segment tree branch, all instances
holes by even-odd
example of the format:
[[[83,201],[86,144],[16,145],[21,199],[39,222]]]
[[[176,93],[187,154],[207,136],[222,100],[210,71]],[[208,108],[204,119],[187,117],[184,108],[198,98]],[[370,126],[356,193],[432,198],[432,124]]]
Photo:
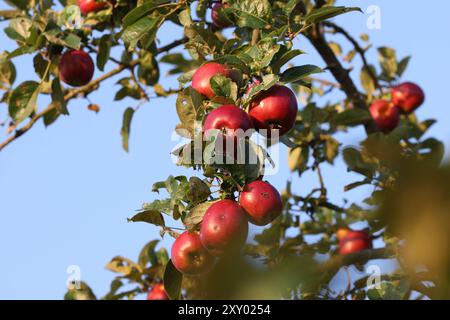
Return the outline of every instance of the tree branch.
[[[327,65],[328,69],[330,70],[337,82],[341,85],[341,89],[353,104],[355,108],[366,110],[369,109],[362,94],[358,90],[350,76],[348,71],[343,67],[324,37],[320,24],[316,24],[306,36],[318,52]],[[365,125],[366,133],[372,133],[378,131],[372,120],[371,122]]]
[[[353,46],[356,51],[361,57],[363,64],[366,68],[374,84],[377,89],[382,89],[377,78],[369,64],[367,60],[365,55],[365,51],[359,44],[346,30],[339,26],[331,22],[327,21],[326,21],[322,24],[331,28],[336,32],[342,34]]]
[[[322,283],[328,283],[340,269],[340,268],[344,266],[348,266],[354,264],[366,264],[369,260],[384,259],[391,259],[395,258],[395,250],[391,248],[383,248],[379,249],[365,250],[355,253],[347,255],[338,255],[334,256],[320,267],[320,272],[323,273],[323,278],[326,280]]]
[[[92,81],[88,84],[84,86],[74,89],[68,91],[64,97],[64,100],[67,101],[81,94],[85,95],[90,92],[94,90],[101,82],[110,78],[118,74],[126,69],[131,69],[140,63],[140,59],[136,59],[127,64],[120,64],[114,69],[104,74],[98,78]],[[54,104],[50,104],[47,108],[36,114],[22,127],[18,129],[8,138],[0,144],[0,150],[1,152],[4,148],[30,130],[38,120],[44,117],[44,116],[55,108]],[[186,42],[187,40],[186,38],[182,38],[160,48],[158,48],[157,53],[158,54],[166,52]]]

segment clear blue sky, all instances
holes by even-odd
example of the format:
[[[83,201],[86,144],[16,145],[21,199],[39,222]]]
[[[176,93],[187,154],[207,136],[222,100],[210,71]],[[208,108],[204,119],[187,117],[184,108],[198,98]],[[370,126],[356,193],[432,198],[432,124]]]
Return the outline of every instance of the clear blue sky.
[[[87,110],[85,100],[71,101],[70,116],[62,118],[46,130],[40,122],[27,134],[0,153],[0,299],[61,299],[66,290],[67,267],[74,264],[81,267],[82,279],[88,282],[99,297],[105,294],[114,275],[103,267],[114,255],[123,255],[136,260],[139,251],[146,242],[160,237],[157,228],[146,224],[130,224],[126,219],[143,203],[155,199],[158,195],[151,193],[151,183],[164,179],[171,174],[192,175],[192,171],[177,167],[171,163],[169,154],[174,144],[171,140],[172,131],[177,122],[174,98],[153,100],[139,110],[133,121],[129,154],[123,152],[119,132],[125,107],[136,105],[134,101],[113,102],[117,78],[103,84],[103,88],[90,96],[91,100],[101,106],[101,112],[96,114]],[[404,79],[415,81],[423,87],[427,95],[426,104],[417,112],[420,119],[437,118],[441,120],[429,133],[443,140],[448,148],[450,134],[447,77],[450,46],[447,36],[450,32],[447,15],[450,5],[449,1],[431,1],[440,7],[429,10],[422,2],[382,0],[358,1],[339,1],[339,5],[358,5],[365,10],[370,5],[377,5],[381,7],[382,30],[367,30],[366,16],[355,12],[336,19],[354,34],[369,33],[375,47],[384,45],[396,47],[400,57],[414,55]],[[344,198],[356,201],[369,193],[364,188],[344,194],[341,190],[346,183],[354,181],[356,176],[347,174],[341,162],[335,168],[327,167],[324,173],[332,200],[340,201]],[[36,79],[30,55],[15,60],[18,71],[17,84],[26,79]],[[309,53],[296,60],[300,64],[314,63],[323,67],[322,61],[304,39],[300,38],[294,44]],[[278,175],[267,178],[281,190],[290,177],[285,160],[286,155],[284,150]],[[295,179],[294,188],[299,193],[306,193],[317,185],[316,176],[306,175],[301,180]],[[162,44],[170,42],[180,30],[170,25],[157,35]],[[360,128],[343,137],[344,144],[355,144],[364,135]],[[14,49],[14,45],[1,31],[0,36],[0,51]],[[162,82],[166,87],[177,86],[176,79],[164,79],[164,68]],[[6,108],[4,104],[0,108],[0,119],[4,118]],[[370,61],[376,60],[376,49],[369,54]],[[173,240],[166,238],[162,243],[169,247]],[[4,139],[5,128],[1,128],[0,139]],[[6,8],[2,2],[0,9]]]

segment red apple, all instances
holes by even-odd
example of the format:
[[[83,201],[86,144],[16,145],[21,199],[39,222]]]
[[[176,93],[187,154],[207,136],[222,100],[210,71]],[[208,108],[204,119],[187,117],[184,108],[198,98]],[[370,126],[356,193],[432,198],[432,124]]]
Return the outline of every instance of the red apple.
[[[213,259],[202,244],[198,233],[193,232],[193,233],[186,231],[177,238],[174,243],[171,250],[171,258],[173,264],[182,274],[195,275],[203,273],[209,270],[213,264]]]
[[[238,129],[242,129],[244,132],[248,130],[253,128],[252,122],[247,113],[243,110],[234,105],[223,105],[210,112],[206,117],[204,123],[203,130],[206,135],[211,130],[220,130],[224,135],[229,136],[235,137]]]
[[[86,15],[91,12],[99,11],[100,10],[104,9],[107,5],[107,1],[86,0],[85,0],[77,0],[78,4],[82,13]]]
[[[249,114],[254,124],[256,129],[264,129],[268,130],[275,129],[279,129],[279,136],[282,136],[292,129],[295,123],[298,110],[298,106],[296,96],[287,86],[275,85],[263,93],[257,95],[257,97],[251,101]]]
[[[71,50],[64,53],[61,58],[59,64],[59,72],[61,80],[68,84],[72,86],[82,86],[88,84],[91,80],[93,76],[95,67],[92,58],[85,52],[81,50]]]
[[[227,253],[238,251],[242,248],[247,238],[248,232],[248,222],[245,213],[239,204],[232,200],[224,199],[226,200],[221,200],[211,205],[206,212],[203,218],[200,231],[200,238],[202,243],[209,252],[215,256],[221,256]]]
[[[399,108],[395,106],[392,102],[385,100],[375,100],[372,104],[369,109],[371,115],[375,123],[379,130],[385,133],[389,133],[390,132],[397,127],[400,121],[400,113]]]
[[[212,7],[211,16],[211,18],[214,25],[218,28],[226,28],[232,26],[232,25],[231,21],[230,21],[225,18],[220,16],[219,13],[222,9],[227,7],[227,4],[217,3]]]
[[[216,96],[216,95],[212,89],[210,83],[211,78],[218,74],[234,79],[234,73],[232,69],[225,65],[219,63],[213,62],[209,62],[199,67],[194,74],[192,80],[192,86],[196,91],[205,96],[211,99]]]
[[[422,105],[425,99],[425,95],[422,89],[417,85],[410,82],[406,82],[392,88],[392,99],[393,103],[401,109],[404,113],[408,114],[413,112]]]
[[[207,138],[214,133],[213,130],[219,130],[220,132],[216,141],[216,148],[220,149],[222,150],[215,150],[223,153],[228,153],[230,157],[233,159],[237,159],[237,155],[238,145],[241,141],[238,139],[244,139],[245,137],[244,133],[248,130],[253,128],[253,125],[247,113],[243,110],[233,105],[224,105],[215,109],[207,115],[204,122],[203,131]],[[233,148],[228,152],[227,151],[227,144],[233,145]],[[241,132],[237,131],[241,128]]]
[[[348,230],[347,234],[339,241],[339,254],[345,255],[355,253],[364,250],[372,248],[372,242],[369,235],[364,231],[354,231]]]
[[[169,300],[169,297],[168,297],[163,284],[155,284],[152,289],[148,292],[147,296],[147,300]]]
[[[247,214],[249,221],[258,226],[263,226],[268,224],[278,217],[282,212],[283,207],[281,197],[278,191],[269,183],[262,181],[255,181],[246,185],[240,196],[240,204]]]

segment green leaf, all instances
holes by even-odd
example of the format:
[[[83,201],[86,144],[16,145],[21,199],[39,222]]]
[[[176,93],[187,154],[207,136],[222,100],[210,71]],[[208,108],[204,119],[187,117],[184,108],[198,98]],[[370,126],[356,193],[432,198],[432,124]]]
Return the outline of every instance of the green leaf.
[[[374,164],[365,162],[359,150],[349,147],[343,150],[343,158],[349,169],[349,170],[357,172],[370,178],[374,175],[376,167]]]
[[[154,55],[147,51],[140,60],[140,65],[139,63],[137,74],[139,81],[148,86],[153,86],[158,83],[160,76],[160,72],[158,63]]]
[[[110,35],[103,35],[100,39],[99,46],[99,50],[97,56],[97,66],[100,71],[104,71],[104,68],[110,56],[110,53],[112,44],[112,40]]]
[[[282,229],[278,219],[272,223],[272,225],[268,228],[267,228],[260,234],[255,235],[254,240],[255,238],[255,241],[262,245],[272,246],[276,246],[279,243],[280,239],[281,231]]]
[[[239,56],[233,55],[224,55],[214,59],[214,61],[222,64],[226,64],[227,66],[234,67],[240,70],[244,73],[250,74],[252,72],[251,71],[246,61],[242,60]]]
[[[14,6],[18,8],[18,9],[25,10],[30,6],[31,2],[28,0],[6,0],[7,3],[9,3]]]
[[[192,20],[190,7],[187,7],[187,8],[181,11],[178,16],[179,20],[182,25],[186,27],[191,25],[193,22]]]
[[[123,121],[121,130],[122,142],[123,149],[128,152],[129,150],[129,137],[131,125],[132,118],[134,114],[134,109],[130,107],[128,107],[125,111],[123,115]]]
[[[359,109],[355,109],[357,108],[353,109],[349,109],[342,112],[336,115],[334,122],[336,125],[349,126],[357,126],[366,123],[371,120],[371,116],[369,112],[367,110]]]
[[[279,51],[272,60],[271,65],[272,70],[275,74],[279,73],[280,70],[282,66],[283,66],[291,60],[299,55],[304,54],[304,51],[299,50],[297,49],[289,50],[284,47],[280,47],[285,49]]]
[[[312,65],[305,65],[301,66],[298,66],[290,68],[285,71],[281,74],[280,81],[286,83],[296,83],[300,84],[300,85],[304,83],[304,79],[312,74],[323,73],[324,71],[320,68],[316,66]]]
[[[273,74],[269,74],[264,76],[261,83],[256,85],[253,85],[250,90],[246,95],[244,103],[243,102],[244,107],[248,105],[254,97],[255,97],[259,94],[269,89],[279,81],[279,77]]]
[[[160,212],[156,210],[146,210],[141,212],[140,212],[128,220],[130,222],[144,222],[152,224],[158,226],[165,226],[164,218]]]
[[[64,297],[64,300],[95,300],[97,299],[91,288],[84,282],[79,282],[78,284],[74,284],[69,287]]]
[[[126,277],[130,279],[135,279],[135,280],[140,278],[141,269],[139,265],[127,258],[121,256],[117,256],[113,258],[112,258],[110,262],[105,266],[106,269],[116,273],[119,273]]]
[[[136,47],[139,41],[144,39],[144,36],[146,39],[146,46],[148,47],[153,41],[156,34],[156,30],[161,21],[161,17],[154,18],[148,17],[144,17],[134,23],[126,28],[122,34],[122,38],[128,50],[129,51],[133,51]]]
[[[67,108],[67,102],[64,97],[64,93],[61,86],[60,79],[55,77],[52,81],[52,92],[51,96],[52,98],[52,103],[57,111],[62,114],[66,115],[70,114]]]
[[[230,98],[234,100],[237,99],[237,94],[238,88],[236,83],[235,83],[229,78],[219,74],[214,76],[210,79],[210,81],[211,87],[217,97],[225,97]]]
[[[43,118],[44,125],[47,127],[54,123],[59,117],[62,114],[55,108],[53,108],[53,109],[46,113]]]
[[[406,70],[411,59],[411,56],[407,56],[399,62],[398,63],[397,75],[400,77],[402,77],[402,76]]]
[[[147,203],[143,205],[143,210],[146,211],[157,211],[162,212],[168,214],[170,214],[173,208],[172,203],[170,199],[167,199],[163,200],[156,200],[150,203]]]
[[[183,276],[174,266],[171,260],[169,260],[165,268],[163,279],[165,291],[171,300],[179,300],[181,296],[181,287]]]
[[[395,79],[397,74],[398,68],[396,55],[396,51],[394,49],[386,47],[381,47],[379,48],[378,49],[379,56],[379,60],[383,73],[383,74],[387,79],[389,81]]]
[[[316,9],[314,9],[304,17],[305,22],[309,24],[312,24],[320,22],[334,17],[348,12],[355,11],[363,12],[360,8],[356,7],[348,7],[340,6],[336,7],[330,6],[326,6]]]
[[[32,81],[26,81],[21,84],[13,91],[9,100],[9,113],[12,118],[17,125],[24,120],[34,112],[37,108],[37,98],[39,94],[40,90],[40,86],[38,82]]]
[[[145,268],[148,262],[152,266],[156,265],[157,263],[155,252],[155,248],[156,246],[159,242],[159,240],[153,240],[146,244],[141,250],[140,255],[139,253],[138,264],[143,268]]]
[[[189,180],[189,190],[187,194],[188,199],[192,202],[190,203],[196,204],[201,202],[206,201],[211,194],[210,188],[206,182],[197,177],[191,177]]]
[[[148,1],[128,12],[122,20],[123,29],[124,28],[126,28],[130,26],[140,19],[148,14],[157,8],[159,4],[155,3],[158,1]],[[167,6],[167,1],[163,1],[164,2]],[[177,3],[173,3],[173,5],[177,5]]]
[[[8,59],[12,59],[19,56],[26,54],[30,54],[35,52],[35,48],[33,47],[27,46],[23,46],[17,48],[10,53],[9,53],[7,57]]]
[[[339,143],[337,140],[330,136],[331,137],[328,137],[325,143],[325,157],[328,163],[329,162],[331,165],[338,154],[339,150]]]
[[[14,82],[16,78],[16,69],[14,65],[11,61],[7,60],[1,63],[0,64],[0,89],[5,89],[11,86]]]
[[[360,81],[362,86],[369,97],[371,97],[375,90],[375,85],[374,81],[371,76],[369,70],[365,65],[361,70],[360,77]],[[371,69],[373,74],[376,74],[375,68],[373,66],[369,66]]]
[[[190,210],[187,214],[183,222],[188,230],[192,231],[195,230],[202,221],[205,214],[207,210],[212,204],[216,202],[217,201],[209,201],[200,204]]]
[[[295,148],[290,150],[288,158],[288,163],[289,169],[293,172],[297,172],[300,174],[304,172],[307,168],[309,157],[309,148],[307,147],[303,148],[301,147],[297,147]]]
[[[177,113],[180,120],[184,127],[193,133],[194,129],[195,122],[198,118],[199,113],[203,102],[203,96],[191,87],[188,87],[179,94],[177,98],[176,105]]]
[[[81,38],[75,34],[71,33],[68,34],[68,35],[63,38],[62,43],[66,46],[72,49],[76,49],[74,50],[80,49],[81,43]]]
[[[445,148],[444,144],[440,141],[434,138],[429,138],[420,143],[420,149],[422,150],[421,157],[431,162],[435,165],[437,166],[441,163],[445,153]],[[427,152],[422,152],[424,151],[429,151]]]
[[[47,81],[48,77],[48,75],[47,74],[47,79],[43,79],[46,70],[49,62],[43,57],[41,53],[37,53],[33,59],[33,63],[34,69],[37,74],[43,81]]]
[[[30,37],[31,33],[30,29],[32,28],[32,22],[30,19],[26,18],[17,18],[11,20],[8,27],[4,29],[4,31],[10,39],[22,42],[23,44]]]
[[[267,0],[260,0],[256,1],[252,0],[234,0],[228,2],[229,6],[230,7],[223,10],[225,14],[229,11],[233,12],[236,18],[236,22],[239,27],[246,27],[256,29],[261,29],[268,25],[271,19],[272,15],[272,8],[270,2]]]

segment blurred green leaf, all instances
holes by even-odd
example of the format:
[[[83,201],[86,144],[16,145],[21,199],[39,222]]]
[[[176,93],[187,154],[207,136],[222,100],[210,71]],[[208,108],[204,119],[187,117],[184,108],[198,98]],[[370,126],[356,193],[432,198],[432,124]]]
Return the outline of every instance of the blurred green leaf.
[[[166,266],[164,273],[163,282],[164,280],[164,287],[167,294],[171,300],[179,300],[181,295],[181,286],[183,278],[183,276],[174,266],[171,260],[169,260]]]

